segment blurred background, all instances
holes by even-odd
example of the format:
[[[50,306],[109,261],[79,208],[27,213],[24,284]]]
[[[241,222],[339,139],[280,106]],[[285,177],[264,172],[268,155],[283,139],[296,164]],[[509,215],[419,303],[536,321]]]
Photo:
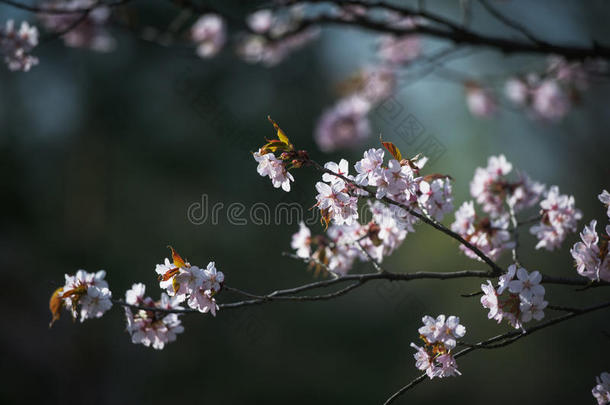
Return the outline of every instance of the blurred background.
[[[341,298],[322,302],[269,304],[219,312],[217,316],[184,315],[185,332],[161,351],[132,344],[125,330],[124,311],[116,306],[102,318],[74,325],[67,314],[49,330],[48,298],[67,272],[105,270],[114,297],[121,297],[134,281],[146,283],[150,296],[159,296],[154,266],[168,256],[169,243],[191,262],[203,266],[213,259],[230,285],[260,294],[313,281],[305,264],[280,255],[290,249],[290,237],[298,228],[297,224],[232,225],[222,213],[217,224],[194,224],[187,219],[187,208],[207,195],[208,205],[297,202],[306,207],[313,205],[318,174],[306,169],[296,171],[293,191],[286,194],[258,175],[251,154],[274,132],[265,118],[269,114],[280,123],[294,144],[321,162],[346,158],[353,164],[366,147],[378,146],[378,133],[411,156],[419,152],[396,131],[396,123],[378,110],[371,112],[373,136],[359,148],[325,155],[317,149],[312,136],[318,116],[338,99],[335,86],[348,75],[374,61],[375,35],[348,28],[326,28],[318,39],[273,68],[241,63],[229,45],[213,60],[199,60],[190,49],[157,46],[138,40],[133,34],[115,27],[118,48],[109,55],[66,47],[59,40],[42,44],[35,52],[42,62],[25,75],[0,70],[0,175],[2,187],[0,241],[0,263],[4,285],[0,300],[5,322],[0,338],[2,350],[0,396],[1,403],[123,404],[205,402],[215,404],[268,403],[380,403],[417,375],[412,350],[423,315],[456,314],[467,328],[466,340],[474,342],[510,330],[489,320],[478,298],[460,298],[460,294],[478,291],[482,280],[424,281],[409,283],[373,282]],[[468,185],[477,166],[485,166],[488,156],[501,153],[532,178],[574,195],[583,215],[578,229],[593,218],[606,225],[605,211],[596,198],[603,188],[610,189],[609,82],[595,80],[578,105],[557,124],[532,119],[522,112],[502,106],[496,118],[478,120],[467,111],[463,84],[433,74],[401,85],[394,100],[421,125],[424,136],[437,138],[442,150],[427,171],[452,174],[456,208],[470,197]],[[574,319],[499,350],[477,352],[458,360],[462,377],[424,382],[397,403],[552,403],[556,404],[595,403],[590,393],[600,372],[609,370],[607,310]],[[589,45],[593,38],[608,43],[610,10],[606,1],[575,1],[500,2],[502,9],[546,39],[559,43]],[[383,265],[394,272],[484,269],[483,265],[461,255],[455,242],[422,225]],[[473,76],[502,76],[545,67],[544,57],[504,56],[487,49],[451,61],[449,66]],[[572,233],[559,252],[533,251],[535,239],[523,228],[521,258],[527,268],[558,276],[576,276],[569,248],[579,237]],[[603,301],[609,292],[603,289],[578,292],[569,287],[547,286],[546,298],[551,304],[583,306]],[[471,20],[478,31],[500,35],[513,35],[477,6]],[[165,22],[170,7],[158,2],[142,6],[141,20]],[[430,9],[459,20],[459,1],[429,3]],[[240,18],[255,5],[227,2],[224,8]],[[1,5],[1,19],[34,17]],[[440,42],[424,38],[424,50],[439,48]],[[237,297],[223,292],[217,300],[225,303]],[[367,264],[357,264],[353,272],[371,271]],[[511,261],[508,252],[499,261],[504,267]]]

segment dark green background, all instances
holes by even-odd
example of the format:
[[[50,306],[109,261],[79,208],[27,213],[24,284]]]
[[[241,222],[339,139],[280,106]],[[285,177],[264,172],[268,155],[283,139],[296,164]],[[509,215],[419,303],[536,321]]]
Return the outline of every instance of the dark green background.
[[[182,318],[186,332],[161,352],[130,343],[121,308],[115,307],[101,319],[73,325],[66,316],[49,331],[48,297],[66,273],[104,268],[114,296],[120,298],[133,282],[143,281],[154,298],[159,294],[153,266],[167,256],[169,242],[195,265],[215,260],[230,285],[260,294],[312,281],[305,265],[282,256],[297,225],[235,226],[222,217],[218,224],[192,225],[186,218],[187,207],[208,194],[210,204],[298,202],[311,207],[318,174],[304,169],[295,172],[294,191],[286,195],[258,175],[251,155],[272,132],[265,116],[271,113],[299,148],[307,149],[319,162],[347,157],[353,164],[364,148],[323,156],[311,140],[316,118],[337,99],[332,86],[359,67],[374,63],[374,37],[351,29],[326,29],[320,39],[275,68],[245,65],[228,48],[212,61],[198,60],[187,49],[165,48],[140,42],[128,32],[115,28],[118,50],[108,55],[63,47],[60,42],[47,43],[34,50],[42,63],[27,74],[15,74],[0,68],[0,177],[2,185],[0,251],[3,287],[0,302],[2,316],[0,403],[135,404],[189,403],[242,404],[379,403],[418,374],[409,343],[416,340],[421,315],[459,314],[470,342],[510,330],[487,319],[478,298],[464,299],[459,294],[477,290],[482,280],[422,281],[407,284],[375,282],[334,301],[304,303],[278,303],[219,313],[217,317],[192,315]],[[502,108],[499,117],[489,120],[472,119],[466,108],[461,84],[430,76],[402,88],[396,98],[447,150],[428,170],[453,175],[456,208],[469,197],[467,188],[476,167],[485,165],[488,155],[504,153],[515,166],[538,180],[573,195],[584,214],[583,224],[596,217],[604,226],[607,220],[596,195],[609,185],[608,82],[596,80],[577,107],[559,124],[536,122],[510,108]],[[462,377],[424,383],[398,403],[531,403],[578,404],[595,403],[590,393],[596,375],[608,370],[608,311],[588,315],[539,333],[504,349],[475,353],[459,360]],[[608,43],[610,8],[605,1],[511,2],[497,4],[549,41],[587,45],[593,38]],[[384,265],[392,271],[484,269],[483,265],[463,257],[454,241],[422,225]],[[475,77],[488,75],[500,87],[503,74],[544,68],[544,58],[501,55],[481,50],[450,65]],[[559,252],[533,251],[534,239],[523,229],[521,259],[528,269],[560,276],[576,275],[568,248],[579,238],[572,234]],[[607,299],[608,290],[576,292],[570,287],[547,286],[547,300],[556,305],[589,305]],[[373,114],[372,130],[395,142],[407,154],[416,154],[379,115]],[[513,35],[476,7],[473,26],[495,35]],[[144,20],[164,25],[174,9],[140,3]],[[431,3],[430,8],[459,19],[457,1]],[[0,19],[28,17],[2,5]],[[223,9],[239,17],[248,8],[227,2]],[[230,294],[221,294],[220,303],[234,299]],[[443,44],[427,40],[427,50]],[[508,253],[500,259],[503,267],[510,262]],[[353,271],[370,271],[362,263]],[[374,135],[365,146],[377,145]]]

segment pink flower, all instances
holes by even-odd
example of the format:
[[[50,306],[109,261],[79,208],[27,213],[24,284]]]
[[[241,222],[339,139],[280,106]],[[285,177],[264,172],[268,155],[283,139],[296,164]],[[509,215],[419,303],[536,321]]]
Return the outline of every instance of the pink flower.
[[[384,157],[384,149],[370,149],[364,152],[364,158],[355,163],[355,169],[358,174],[354,180],[360,185],[374,185],[374,178],[380,175],[382,165]]]
[[[294,182],[294,177],[287,171],[283,162],[275,157],[274,153],[269,153],[261,154],[260,148],[258,152],[253,153],[253,157],[259,164],[257,168],[258,174],[264,177],[268,176],[271,180],[274,187],[277,188],[281,187],[284,191],[289,192],[291,188],[290,182]]]
[[[580,235],[582,241],[575,243],[570,252],[575,261],[576,267],[579,274],[592,280],[598,280],[610,281],[610,257],[605,249],[603,252],[598,245],[599,237],[596,231],[597,220],[592,220],[588,226],[585,226]],[[606,229],[605,237],[610,238],[610,225]]]
[[[539,240],[535,249],[544,248],[548,250],[553,250],[559,247],[569,232],[576,231],[577,221],[582,218],[582,214],[579,210],[575,208],[575,202],[574,197],[560,194],[558,186],[552,186],[546,194],[544,199],[539,203],[542,210],[542,218],[540,223],[530,228],[530,233],[535,234]]]
[[[502,319],[502,313],[499,307],[498,295],[491,282],[488,279],[487,284],[481,284],[481,288],[484,294],[481,298],[481,303],[484,308],[489,309],[488,318],[497,320],[499,324]]]
[[[529,273],[523,268],[519,268],[516,274],[518,279],[508,282],[509,292],[517,294],[524,300],[529,301],[535,296],[544,296],[545,292],[544,286],[540,285],[543,276],[537,271]]]
[[[311,232],[309,228],[301,221],[299,225],[299,231],[292,236],[291,248],[296,250],[296,256],[303,258],[309,258],[311,255]]]
[[[438,364],[436,372],[436,377],[442,378],[452,376],[461,375],[457,368],[457,364],[454,358],[451,354],[447,353],[439,356],[435,359]]]
[[[215,300],[212,296],[212,291],[200,288],[195,291],[192,291],[188,299],[188,306],[203,313],[207,313],[210,312],[214,317],[216,314],[216,312],[219,308]]]

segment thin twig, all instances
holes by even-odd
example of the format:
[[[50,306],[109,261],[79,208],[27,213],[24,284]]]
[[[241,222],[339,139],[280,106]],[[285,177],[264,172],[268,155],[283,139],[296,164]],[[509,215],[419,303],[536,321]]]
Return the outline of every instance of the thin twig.
[[[460,342],[461,345],[469,346],[454,355],[456,359],[464,356],[476,350],[483,349],[493,349],[503,347],[511,344],[538,331],[568,320],[581,315],[609,307],[610,307],[610,302],[605,302],[593,306],[582,309],[576,309],[565,315],[548,320],[530,328],[525,332],[518,331],[505,333],[474,344],[468,344]],[[426,380],[426,374],[422,374],[414,379],[391,396],[383,404],[387,405],[392,403],[406,392],[412,389],[417,385]]]

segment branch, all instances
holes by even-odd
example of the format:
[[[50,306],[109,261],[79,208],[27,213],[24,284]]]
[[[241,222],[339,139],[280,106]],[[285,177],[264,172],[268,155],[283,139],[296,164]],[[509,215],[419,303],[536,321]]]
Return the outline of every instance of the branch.
[[[526,332],[516,331],[496,336],[480,342],[470,345],[462,343],[460,344],[470,346],[453,355],[455,359],[462,357],[476,350],[483,349],[492,349],[507,346],[515,342],[520,339],[531,335],[535,332],[563,322],[578,316],[605,308],[610,307],[610,301],[581,309],[572,309],[568,314],[548,320],[530,328]],[[390,404],[403,394],[422,382],[426,379],[426,374],[422,374],[410,382],[395,393],[384,402],[384,405]]]
[[[373,31],[397,35],[419,34],[430,37],[448,40],[458,44],[466,44],[475,46],[492,48],[504,53],[554,54],[563,56],[568,59],[574,59],[599,58],[610,59],[610,47],[601,45],[594,41],[594,45],[590,47],[580,47],[552,44],[538,40],[535,43],[492,36],[484,35],[463,27],[439,15],[422,10],[417,10],[402,6],[395,6],[380,2],[372,2],[353,0],[312,0],[308,1],[288,1],[283,4],[326,3],[339,7],[348,6],[359,6],[367,9],[380,8],[398,13],[405,17],[419,17],[440,25],[442,28],[429,25],[417,25],[410,29],[400,28],[367,18],[357,17],[349,20],[345,20],[338,16],[323,15],[302,20],[294,29],[286,32],[284,36],[290,36],[314,25],[348,25]]]
[[[392,205],[397,206],[405,210],[410,214],[436,229],[456,240],[472,251],[484,262],[491,268],[493,272],[490,276],[497,276],[503,273],[505,271],[486,255],[482,251],[458,234],[452,231],[433,219],[417,212],[407,205],[395,201],[386,197],[380,198],[380,200]],[[344,176],[325,168],[315,161],[310,159],[308,162],[318,170],[335,176],[357,188],[366,191],[371,199],[374,194],[373,190],[371,188],[358,185],[352,180]]]
[[[478,0],[481,5],[485,8],[487,12],[493,16],[507,26],[519,32],[528,39],[534,43],[540,45],[545,46],[549,44],[539,39],[529,31],[526,27],[511,19],[507,17],[499,11],[486,0]]]

